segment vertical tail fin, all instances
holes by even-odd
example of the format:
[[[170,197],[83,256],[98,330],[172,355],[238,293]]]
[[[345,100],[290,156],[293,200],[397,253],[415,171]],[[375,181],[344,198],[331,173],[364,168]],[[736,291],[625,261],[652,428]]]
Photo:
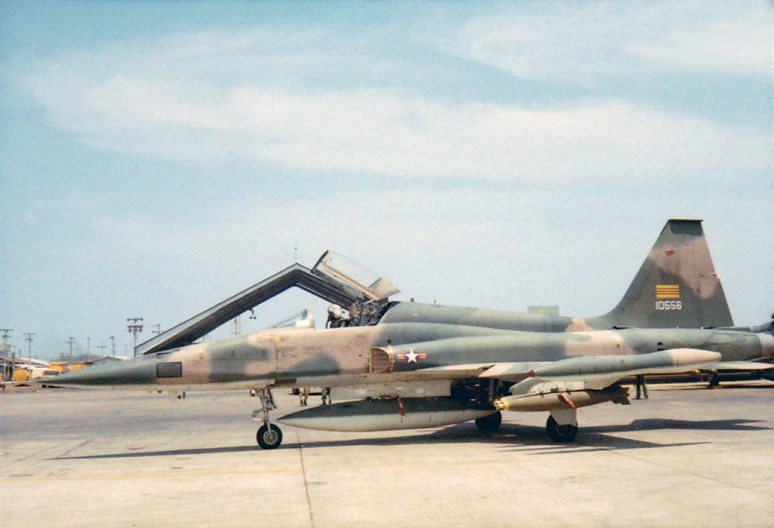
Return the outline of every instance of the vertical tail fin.
[[[669,219],[620,303],[610,312],[592,323],[594,327],[607,326],[630,326],[646,328],[703,327],[732,326],[733,322],[720,280],[716,274],[700,220]]]

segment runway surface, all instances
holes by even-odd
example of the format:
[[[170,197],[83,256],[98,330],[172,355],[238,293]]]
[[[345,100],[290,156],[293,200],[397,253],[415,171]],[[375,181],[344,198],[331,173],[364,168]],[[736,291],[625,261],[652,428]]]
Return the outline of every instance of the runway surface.
[[[500,433],[489,438],[480,434],[472,423],[409,432],[367,433],[319,432],[283,427],[284,443],[277,451],[262,451],[254,441],[258,424],[249,418],[259,401],[244,392],[189,393],[181,402],[154,392],[50,390],[0,393],[0,527],[154,527],[158,526],[279,527],[498,527],[505,526],[682,527],[773,526],[774,518],[774,384],[764,382],[709,390],[704,386],[650,386],[650,399],[622,406],[609,403],[580,410],[578,442],[568,445],[553,444],[544,434],[547,413],[506,413]],[[299,409],[296,397],[277,391],[278,416]],[[318,405],[320,397],[312,396],[309,404]]]

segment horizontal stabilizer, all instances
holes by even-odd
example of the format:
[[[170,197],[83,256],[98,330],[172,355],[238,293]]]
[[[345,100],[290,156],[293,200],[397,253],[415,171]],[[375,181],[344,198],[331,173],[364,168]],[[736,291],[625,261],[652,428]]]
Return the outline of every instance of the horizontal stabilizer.
[[[731,361],[727,362],[719,362],[704,366],[701,370],[724,371],[760,371],[774,369],[774,364],[756,362],[746,361]]]

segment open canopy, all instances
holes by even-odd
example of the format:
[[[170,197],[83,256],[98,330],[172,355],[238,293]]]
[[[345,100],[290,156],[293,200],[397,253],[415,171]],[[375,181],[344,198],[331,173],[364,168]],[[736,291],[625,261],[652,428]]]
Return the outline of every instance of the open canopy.
[[[379,301],[400,292],[391,282],[357,262],[343,255],[327,250],[320,258],[313,268],[313,272],[318,271],[356,289],[371,300]]]
[[[347,257],[327,250],[311,270],[300,264],[296,263],[231,297],[176,325],[162,333],[138,345],[135,350],[135,354],[147,354],[184,346],[192,343],[206,334],[241,314],[293,287],[298,287],[326,301],[348,307],[355,302],[380,301],[399,291],[395,286],[372,271]]]

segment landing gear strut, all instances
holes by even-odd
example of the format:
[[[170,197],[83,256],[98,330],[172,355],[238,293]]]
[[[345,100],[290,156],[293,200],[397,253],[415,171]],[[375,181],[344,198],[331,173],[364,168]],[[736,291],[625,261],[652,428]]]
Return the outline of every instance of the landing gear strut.
[[[282,439],[282,431],[275,425],[271,424],[270,419],[270,411],[275,410],[276,406],[270,389],[261,389],[256,391],[261,403],[262,407],[254,412],[252,416],[254,420],[262,421],[263,425],[258,429],[256,437],[258,445],[264,449],[274,449],[280,446]]]

